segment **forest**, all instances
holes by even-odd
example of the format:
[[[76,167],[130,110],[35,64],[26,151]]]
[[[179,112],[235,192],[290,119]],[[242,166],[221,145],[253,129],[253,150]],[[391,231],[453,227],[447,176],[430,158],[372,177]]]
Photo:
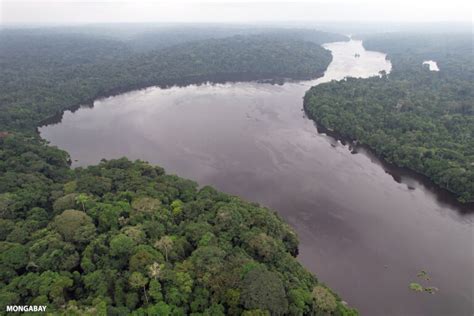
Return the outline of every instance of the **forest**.
[[[296,260],[298,239],[294,231],[271,210],[166,173],[162,168],[140,161],[131,162],[125,158],[103,162],[93,167],[70,169],[70,156],[40,139],[35,130],[40,122],[74,105],[86,103],[98,96],[155,84],[168,85],[227,76],[244,72],[253,78],[317,76],[326,68],[332,56],[313,41],[270,35],[240,35],[227,38],[181,43],[157,50],[137,53],[128,41],[72,32],[8,31],[0,32],[0,176],[0,311],[8,305],[46,305],[48,313],[61,315],[357,315],[357,311],[351,308]]]
[[[92,101],[98,97],[155,85],[169,85],[194,83],[208,81],[290,78],[299,79],[321,76],[332,59],[330,52],[317,45],[318,31],[311,37],[306,29],[301,36],[311,40],[297,39],[297,36],[284,35],[290,32],[247,35],[236,35],[231,37],[187,42],[145,52],[136,50],[138,40],[120,40],[110,37],[67,32],[63,33],[33,32],[18,30],[4,30],[0,35],[2,46],[0,53],[0,130],[13,129],[26,129],[35,127],[43,120],[74,106]],[[322,40],[332,37],[326,33],[322,33]],[[335,40],[346,37],[333,34]]]
[[[60,315],[129,315],[132,311],[136,315],[327,315],[356,315],[355,311],[346,307],[338,297],[301,266],[294,257],[298,254],[298,240],[294,231],[272,211],[207,187],[199,188],[196,183],[165,173],[162,168],[139,161],[131,162],[125,158],[102,162],[94,167],[70,169],[67,153],[18,135],[1,138],[0,193],[0,271],[1,275],[0,308],[16,304],[47,305],[50,311]]]
[[[462,203],[474,202],[474,63],[472,57],[473,34],[423,35],[400,33],[387,34],[362,36],[365,48],[387,53],[393,68],[391,73],[367,79],[348,78],[342,81],[323,84],[312,88],[305,96],[304,106],[308,116],[319,124],[359,143],[367,145],[386,160],[399,166],[405,167],[427,176],[436,184],[455,194]],[[435,60],[441,71],[430,71],[427,66],[421,64],[426,60]]]

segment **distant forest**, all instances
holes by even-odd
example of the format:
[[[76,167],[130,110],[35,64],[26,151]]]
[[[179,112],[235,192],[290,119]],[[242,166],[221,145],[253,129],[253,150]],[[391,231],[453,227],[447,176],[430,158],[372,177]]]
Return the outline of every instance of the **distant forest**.
[[[397,33],[364,36],[364,46],[368,49],[387,53],[393,67],[389,75],[383,74],[381,78],[375,77],[367,79],[351,79],[319,85],[308,91],[305,97],[305,109],[309,116],[325,127],[337,131],[342,135],[369,146],[378,154],[388,161],[400,166],[409,168],[427,176],[440,186],[454,193],[461,202],[474,202],[474,64],[472,52],[473,42],[472,34],[455,34],[437,35]],[[427,60],[434,60],[440,68],[439,72],[431,71],[422,63]]]
[[[321,76],[332,59],[330,52],[322,48],[319,44],[326,41],[334,41],[348,39],[341,35],[305,30],[268,30],[262,34],[234,35],[221,39],[225,31],[215,31],[217,40],[209,29],[197,38],[210,37],[199,41],[193,40],[192,34],[199,34],[195,29],[172,29],[167,33],[163,31],[148,32],[123,39],[107,36],[89,35],[70,31],[62,33],[55,29],[53,33],[45,30],[0,30],[0,41],[2,45],[0,52],[0,130],[34,128],[43,120],[70,107],[91,101],[98,97],[155,85],[166,85],[183,84],[207,81],[289,78],[300,79]],[[155,43],[157,49],[151,50],[151,43]],[[189,30],[188,36],[179,36]],[[148,49],[141,49],[146,44]],[[151,40],[156,35],[156,41]]]
[[[7,305],[46,305],[48,313],[56,315],[240,315],[253,316],[276,315],[358,315],[297,261],[298,239],[294,231],[272,211],[207,187],[199,188],[194,182],[166,174],[162,168],[139,161],[133,162],[126,159],[103,161],[95,167],[71,169],[69,155],[40,139],[35,130],[40,122],[75,105],[86,103],[99,96],[157,84],[166,85],[234,78],[242,75],[248,79],[313,77],[322,73],[332,59],[330,53],[319,46],[321,42],[347,39],[339,35],[310,31],[293,30],[256,32],[213,36],[211,30],[203,31],[210,38],[201,38],[189,29],[189,36],[177,40],[181,31],[174,29],[169,32],[128,33],[121,37],[113,32],[102,34],[95,28],[52,29],[0,31],[0,232],[0,311]],[[149,44],[156,37],[156,47]]]

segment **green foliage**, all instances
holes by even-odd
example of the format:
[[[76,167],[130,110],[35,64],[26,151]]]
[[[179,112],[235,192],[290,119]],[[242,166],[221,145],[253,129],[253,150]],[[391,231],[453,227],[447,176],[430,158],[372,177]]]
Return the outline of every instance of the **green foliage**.
[[[7,305],[47,305],[50,313],[60,315],[228,315],[259,315],[282,314],[295,310],[309,315],[321,312],[309,298],[318,281],[296,261],[298,241],[294,231],[276,215],[267,209],[206,187],[199,189],[195,182],[166,174],[162,168],[139,161],[132,162],[125,158],[102,162],[98,165],[71,170],[69,154],[48,145],[35,134],[35,129],[40,122],[77,104],[84,104],[96,97],[152,85],[178,84],[205,80],[314,77],[325,70],[331,59],[330,53],[315,43],[345,37],[310,31],[285,31],[283,36],[266,30],[264,35],[239,36],[227,38],[210,38],[202,42],[185,40],[157,51],[146,49],[141,50],[127,42],[76,33],[47,32],[43,30],[0,30],[0,197],[0,310]]]
[[[86,241],[89,237],[92,239],[95,232],[95,227],[93,223],[91,218],[85,213],[81,211],[73,210],[67,210],[62,213],[58,215],[53,219],[52,226],[61,234],[65,241],[74,242],[81,242]]]
[[[61,197],[54,201],[53,205],[53,209],[56,214],[59,214],[64,211],[70,209],[75,209],[76,207],[76,203],[78,198],[78,194],[74,193],[70,193]]]
[[[440,186],[454,193],[461,202],[474,202],[474,63],[472,57],[472,35],[428,35],[392,34],[368,37],[364,45],[369,49],[387,52],[393,66],[391,75],[366,79],[350,79],[318,85],[305,94],[305,109],[309,116],[325,127],[337,131],[343,136],[353,139],[372,148],[376,153],[391,163],[414,170],[427,176]],[[423,60],[434,59],[440,68],[439,72],[430,71],[422,65]]]
[[[164,236],[155,242],[154,246],[165,254],[165,258],[167,262],[168,260],[168,254],[171,250],[173,246],[173,239],[169,236]]]
[[[125,256],[127,257],[132,253],[134,248],[135,248],[136,243],[133,239],[123,234],[118,234],[113,237],[110,241],[110,254],[113,256],[117,257],[121,257]]]
[[[333,294],[326,288],[323,286],[319,285],[314,288],[312,292],[312,296],[314,300],[317,307],[322,310],[328,312],[333,312],[336,310],[337,306],[337,301]]]
[[[256,309],[252,310],[244,311],[242,314],[242,316],[269,316],[271,315],[269,311],[264,311],[259,309]]]
[[[431,294],[435,294],[435,293],[440,290],[436,287],[432,286],[423,286],[423,285],[416,282],[413,282],[409,284],[409,288],[414,291],[417,292],[423,292],[423,291],[427,292]],[[421,279],[425,282],[429,281],[432,279],[431,278],[425,270],[421,270],[418,274],[417,272],[417,277]]]
[[[20,270],[24,268],[28,263],[29,258],[28,253],[28,248],[25,246],[20,244],[1,242],[0,245],[0,261],[2,265],[8,268],[15,270]]]
[[[266,267],[260,265],[248,272],[245,276],[242,282],[241,302],[245,308],[250,310],[257,309],[269,311],[273,315],[283,315],[287,313],[288,305],[288,301],[286,297],[285,289],[283,283],[276,272],[268,271]]]
[[[96,36],[80,36],[76,34],[36,32],[29,30],[0,30],[0,41],[2,45],[0,58],[0,130],[32,130],[42,121],[68,108],[89,102],[97,97],[154,85],[168,85],[210,81],[253,79],[296,78],[314,77],[323,73],[331,60],[331,54],[316,43],[320,43],[325,39],[346,39],[342,36],[325,34],[307,30],[295,31],[291,34],[278,33],[245,35],[221,38],[211,38],[201,41],[189,41],[157,50],[135,51],[124,42]],[[82,193],[98,193],[107,191],[108,184],[92,176],[77,181],[78,191]]]
[[[316,279],[298,263],[282,240],[283,236],[294,235],[290,228],[273,213],[257,205],[216,191],[208,186],[198,190],[193,182],[163,173],[141,161],[131,162],[121,159],[101,162],[99,166],[76,169],[61,181],[59,186],[91,177],[101,178],[109,184],[110,192],[88,191],[85,212],[78,210],[64,210],[57,216],[59,198],[67,205],[74,202],[80,208],[80,187],[64,196],[60,194],[44,209],[37,208],[24,213],[26,217],[2,221],[4,226],[19,225],[30,219],[46,221],[45,225],[25,231],[25,238],[19,243],[0,241],[0,268],[1,274],[0,305],[41,303],[48,305],[48,310],[54,313],[71,315],[96,314],[100,311],[121,314],[135,314],[185,315],[193,313],[204,315],[238,315],[245,312],[249,315],[281,315],[291,312],[299,316],[324,311],[313,302],[311,292],[318,283]],[[145,224],[149,222],[161,227],[156,233]],[[181,208],[179,221],[172,215],[175,208]],[[13,230],[3,226],[3,236],[9,236]],[[233,230],[234,223],[239,223],[238,230]],[[148,195],[144,195],[142,188],[147,188]]]
[[[424,289],[423,286],[418,283],[415,282],[411,282],[409,286],[411,290],[418,292],[423,292]]]

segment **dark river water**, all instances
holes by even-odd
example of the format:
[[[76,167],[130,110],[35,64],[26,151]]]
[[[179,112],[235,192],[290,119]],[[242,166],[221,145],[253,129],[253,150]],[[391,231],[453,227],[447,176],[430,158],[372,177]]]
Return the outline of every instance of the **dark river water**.
[[[295,228],[301,240],[299,260],[364,315],[473,315],[474,263],[473,216],[463,215],[463,209],[430,185],[407,172],[388,166],[362,149],[356,154],[338,140],[318,132],[314,123],[306,118],[302,109],[302,96],[310,86],[348,76],[365,77],[376,75],[382,70],[390,71],[391,66],[383,54],[364,50],[360,41],[325,44],[333,53],[333,60],[323,77],[316,80],[276,85],[255,82],[194,85],[164,89],[155,87],[97,100],[92,108],[83,107],[73,113],[65,112],[61,123],[40,127],[41,136],[71,154],[75,167],[96,164],[103,158],[126,157],[145,160],[163,166],[167,171],[251,200],[273,208]],[[439,288],[436,294],[414,292],[408,288],[412,281]],[[432,279],[425,282],[416,276],[421,269],[427,271]]]

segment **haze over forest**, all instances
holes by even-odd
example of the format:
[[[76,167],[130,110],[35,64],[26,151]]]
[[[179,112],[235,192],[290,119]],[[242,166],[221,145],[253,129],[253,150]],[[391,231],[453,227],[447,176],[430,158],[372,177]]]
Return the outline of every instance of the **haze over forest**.
[[[472,1],[331,0],[0,0],[0,314],[41,308],[51,315],[278,316],[474,315],[474,78]]]

